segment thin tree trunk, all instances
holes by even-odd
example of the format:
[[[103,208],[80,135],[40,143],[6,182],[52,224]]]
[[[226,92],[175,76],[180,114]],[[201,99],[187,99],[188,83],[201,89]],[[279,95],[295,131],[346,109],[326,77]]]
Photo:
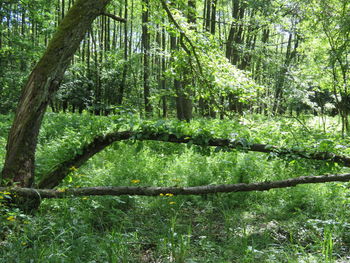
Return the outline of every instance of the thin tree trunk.
[[[165,75],[166,69],[166,58],[164,54],[166,53],[166,37],[165,30],[163,27],[162,34],[162,48],[163,54],[161,60],[161,83],[161,88],[164,93],[166,90],[166,73]],[[162,99],[162,117],[165,118],[168,116],[167,100],[167,96],[163,94]]]
[[[215,35],[216,29],[216,14],[217,4],[217,0],[212,0],[211,7],[212,11],[211,9],[211,26],[210,30],[211,34]]]
[[[117,104],[120,105],[121,105],[123,100],[126,83],[126,79],[128,68],[128,23],[125,23],[124,26],[124,63],[123,68],[122,79],[119,88],[117,96]],[[128,19],[128,0],[125,0],[125,4],[124,17],[127,21]]]
[[[294,49],[292,46],[293,35],[291,32],[289,35],[287,49],[284,62],[280,71],[276,84],[275,94],[274,98],[273,111],[274,114],[280,114],[284,112],[284,110],[281,104],[282,103],[283,95],[283,87],[285,83],[286,75],[287,72],[291,62],[296,57],[297,53],[298,44],[299,44],[297,36],[296,37],[294,45]]]
[[[193,109],[192,100],[189,98],[192,92],[189,87],[191,83],[191,67],[189,67],[183,73],[183,77],[181,80],[176,78],[174,83],[176,94],[176,100],[177,118],[180,120],[185,120],[189,122],[192,118],[192,107]],[[188,4],[187,17],[188,22],[194,27],[196,22],[196,0],[188,0]],[[190,64],[190,57],[187,57],[187,63]],[[194,29],[196,28],[191,28]]]
[[[206,3],[205,25],[205,30],[209,32],[210,30],[211,14],[212,0],[207,0]]]
[[[152,108],[150,102],[150,79],[149,81],[150,73],[150,68],[149,70],[150,65],[149,60],[150,54],[150,36],[148,31],[149,13],[150,3],[149,5],[149,0],[143,0],[142,17],[142,35],[143,57],[143,77],[144,99],[144,103],[145,111],[146,115],[151,115],[152,111]]]

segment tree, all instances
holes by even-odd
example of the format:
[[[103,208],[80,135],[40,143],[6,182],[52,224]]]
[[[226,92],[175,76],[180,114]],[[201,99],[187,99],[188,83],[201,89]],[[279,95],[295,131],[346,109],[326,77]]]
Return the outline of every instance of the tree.
[[[299,17],[294,17],[290,3],[285,4],[287,17],[282,17],[279,13],[279,22],[261,22],[254,18],[261,13],[254,5],[255,1],[232,1],[232,14],[225,16],[220,8],[222,1],[206,0],[204,6],[204,25],[207,32],[197,32],[197,9],[196,0],[187,0],[179,1],[168,6],[168,2],[162,0],[161,3],[173,27],[165,25],[164,13],[158,24],[154,23],[155,14],[150,13],[151,0],[138,1],[143,4],[139,10],[142,17],[140,31],[133,34],[133,26],[130,22],[130,38],[128,42],[128,27],[111,30],[108,17],[118,21],[126,21],[114,15],[103,13],[110,0],[78,0],[67,13],[72,1],[55,1],[57,13],[53,19],[59,26],[45,53],[30,75],[22,94],[13,125],[9,134],[5,164],[1,173],[2,185],[31,187],[34,181],[35,155],[38,134],[45,111],[62,81],[64,73],[71,62],[75,67],[87,62],[85,76],[79,79],[73,66],[71,77],[81,88],[88,87],[93,79],[95,105],[99,106],[103,103],[122,103],[126,83],[132,82],[127,79],[129,68],[132,73],[135,86],[143,84],[145,113],[149,115],[152,111],[150,100],[150,88],[157,85],[150,85],[150,78],[156,75],[152,70],[157,69],[155,59],[154,49],[155,43],[162,47],[162,70],[166,71],[168,65],[173,74],[176,103],[168,103],[176,106],[177,118],[188,120],[192,119],[192,108],[200,103],[201,99],[205,99],[205,108],[210,114],[220,110],[223,119],[225,106],[218,106],[218,101],[231,107],[249,101],[256,95],[257,86],[245,71],[255,69],[252,73],[256,79],[265,78],[262,82],[271,83],[275,90],[270,96],[275,102],[274,111],[282,113],[281,102],[286,95],[285,89],[291,68],[298,66],[300,43],[304,41],[295,26],[300,22]],[[343,0],[333,0],[337,4],[335,10],[323,3],[316,11],[321,27],[329,45],[329,63],[332,74],[334,93],[341,98],[336,101],[343,123],[343,130],[347,128],[348,77],[349,71],[348,57],[349,51],[349,19],[347,15],[348,3]],[[48,33],[43,39],[40,29],[40,23],[33,18],[29,25],[26,21],[26,10],[19,9],[15,4],[12,10],[12,1],[8,12],[3,13],[0,6],[0,28],[7,24],[9,30],[0,32],[0,47],[11,44],[11,35],[24,36],[27,28],[31,28],[30,38],[33,48],[47,42]],[[46,187],[56,187],[74,164],[80,165],[96,153],[121,138],[118,133],[115,137],[104,136],[96,137],[88,147],[72,161],[62,163],[59,169],[47,175],[39,186]],[[111,56],[114,62],[120,60],[111,50],[115,51],[119,48],[123,52],[124,63],[122,73],[114,74],[105,73],[103,65],[115,69],[114,65],[108,63]],[[87,31],[89,38],[83,44],[78,59],[72,59]],[[228,30],[220,31],[222,17],[229,17]],[[133,58],[132,51],[133,47],[135,55],[139,51],[139,62],[143,59],[143,63],[126,63]],[[259,41],[263,55],[253,57],[257,41]],[[82,102],[76,103],[71,99],[70,104],[71,108],[79,107],[79,111],[83,111]],[[114,99],[108,98],[109,92],[119,87],[119,92]],[[266,74],[264,66],[269,63],[276,66],[274,70]],[[101,14],[106,15],[92,28],[92,21]],[[138,46],[138,33],[142,30],[142,51]],[[160,89],[165,90],[165,73],[156,80],[163,81]],[[166,62],[166,52],[169,45],[173,57]],[[124,16],[128,15],[128,1],[124,0]],[[25,68],[26,61],[20,57],[20,68]],[[155,28],[162,29],[162,42],[159,33],[153,33]],[[325,160],[332,158],[323,154],[315,157]],[[182,141],[176,138],[175,142],[188,142],[189,136],[185,136]],[[14,64],[9,55],[3,63]],[[277,50],[272,58],[267,56],[272,49]],[[133,17],[134,1],[131,1],[131,17]],[[95,113],[100,114],[102,109],[96,106]],[[163,134],[165,138],[172,138],[174,134]],[[106,81],[113,74],[115,82]],[[63,101],[63,108],[69,108],[67,101]],[[170,45],[166,43],[166,32],[169,36]],[[164,116],[167,112],[166,104],[164,99]],[[74,90],[71,98],[78,94],[78,90]],[[126,139],[132,138],[131,134],[125,133]],[[257,36],[259,32],[262,36],[260,40]],[[94,63],[90,68],[90,58]],[[152,136],[158,140],[159,134]],[[331,26],[337,29],[332,33]],[[118,14],[123,13],[121,6]],[[232,141],[226,141],[231,147]],[[287,35],[288,41],[284,41]]]
[[[103,13],[110,0],[77,0],[61,22],[46,51],[31,73],[23,90],[17,109],[14,121],[11,128],[7,142],[5,163],[1,174],[2,184],[11,185],[15,183],[22,187],[30,187],[34,181],[35,159],[35,154],[37,142],[37,138],[43,117],[49,102],[59,87],[66,69],[70,62],[73,55],[76,51],[95,18]]]
[[[145,111],[146,115],[150,115],[152,111],[152,109],[150,99],[150,65],[149,61],[150,53],[150,35],[148,29],[149,17],[149,13],[150,5],[149,0],[143,0],[142,3],[143,4],[142,11],[142,37],[143,59],[143,81],[144,97]]]
[[[188,87],[192,85],[191,77],[192,69],[189,65],[191,64],[190,57],[186,57],[184,63],[186,68],[183,71],[183,77],[181,81],[179,79],[175,79],[175,83],[176,101],[177,116],[179,120],[183,120],[190,121],[192,118],[192,106],[193,108],[191,97],[190,99],[191,89]],[[196,0],[188,0],[187,20],[190,24],[192,28],[190,29],[195,29],[196,17]],[[181,39],[178,41],[182,41]]]
[[[320,2],[318,6],[316,6],[316,16],[320,21],[322,30],[326,37],[329,47],[329,65],[333,79],[331,84],[336,100],[336,106],[341,118],[342,126],[342,136],[345,132],[349,132],[350,128],[348,117],[349,111],[349,86],[350,64],[349,60],[350,46],[350,26],[349,9],[350,5],[349,1],[343,0],[337,0],[330,3],[326,2]]]
[[[124,63],[123,68],[122,79],[120,83],[116,101],[118,105],[121,105],[123,100],[124,93],[126,85],[126,80],[128,68],[128,25],[126,22],[124,25]],[[125,0],[124,7],[124,18],[127,19],[128,19],[128,0]]]

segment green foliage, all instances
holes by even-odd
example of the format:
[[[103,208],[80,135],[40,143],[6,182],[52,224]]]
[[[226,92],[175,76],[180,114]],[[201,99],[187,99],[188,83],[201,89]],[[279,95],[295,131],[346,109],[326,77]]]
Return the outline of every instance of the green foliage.
[[[229,138],[234,145],[238,145],[237,151],[244,151],[250,144],[259,143],[281,146],[281,155],[277,150],[266,157],[270,159],[278,158],[295,170],[298,165],[302,171],[303,167],[317,167],[318,174],[339,170],[339,166],[326,163],[301,159],[293,150],[309,152],[332,152],[338,154],[348,154],[346,145],[348,141],[342,140],[337,136],[337,144],[328,136],[336,136],[321,131],[312,133],[299,123],[291,119],[269,120],[256,116],[248,118],[243,118],[239,121],[224,121],[199,119],[190,123],[176,121],[152,120],[140,120],[134,115],[118,115],[106,117],[98,117],[85,113],[81,115],[75,114],[48,114],[44,121],[44,125],[40,135],[37,156],[37,173],[39,177],[49,171],[56,165],[70,158],[80,151],[84,145],[92,141],[95,136],[102,135],[117,131],[130,130],[135,132],[135,140],[127,141],[126,145],[135,145],[136,153],[144,151],[144,145],[152,145],[152,149],[168,154],[177,148],[181,153],[187,148],[203,156],[214,156],[221,152],[229,152],[233,154],[236,150],[219,147],[211,148],[206,145],[211,138]],[[186,145],[163,146],[158,142],[143,142],[138,140],[147,140],[149,134],[163,134],[172,134],[180,138],[186,137],[189,141]],[[197,143],[201,146],[193,146]],[[292,149],[287,151],[283,148]],[[255,125],[256,121],[260,125]],[[164,140],[169,139],[164,136]]]
[[[166,74],[168,78],[172,78],[183,81],[186,85],[186,95],[197,102],[201,99],[211,102],[211,106],[218,110],[224,106],[217,103],[213,104],[213,97],[220,98],[218,97],[226,98],[233,95],[238,97],[240,102],[248,103],[256,98],[257,92],[262,91],[264,88],[256,83],[247,71],[241,70],[228,61],[222,52],[222,47],[217,39],[212,34],[200,32],[194,29],[192,24],[187,23],[180,10],[173,10],[174,17],[181,25],[181,29],[192,43],[183,43],[181,47],[186,46],[187,51],[182,48],[171,52],[171,67],[167,70]],[[168,25],[167,29],[171,32],[175,29]],[[192,48],[193,43],[195,43],[195,48]]]
[[[212,184],[248,183],[349,171],[338,166],[323,162],[300,159],[294,150],[321,151],[350,155],[349,138],[339,136],[338,121],[334,118],[301,116],[290,118],[243,114],[224,121],[213,119],[196,119],[190,123],[168,120],[139,120],[143,109],[142,94],[142,51],[139,45],[142,4],[135,0],[129,8],[128,39],[122,39],[122,27],[101,18],[97,19],[66,74],[61,89],[51,104],[53,111],[79,111],[83,114],[47,113],[38,140],[36,181],[58,164],[72,157],[96,136],[118,131],[130,130],[135,132],[134,140],[116,143],[95,156],[79,169],[73,168],[59,188],[103,185],[110,186],[194,186]],[[175,196],[165,193],[157,197],[86,197],[57,200],[45,200],[35,216],[24,215],[20,210],[7,205],[14,197],[5,192],[0,193],[0,261],[15,262],[192,262],[346,262],[350,251],[349,220],[350,191],[348,183],[333,183],[259,192],[196,196]],[[272,113],[275,102],[280,104],[281,113],[314,109],[320,116],[335,106],[328,93],[335,88],[341,96],[347,93],[349,38],[348,2],[343,0],[325,1],[217,1],[217,34],[211,34],[199,28],[200,18],[195,25],[187,23],[188,1],[178,1],[171,8],[180,30],[166,20],[158,1],[151,1],[149,30],[152,40],[150,53],[152,60],[150,83],[154,104],[165,98],[170,110],[175,108],[174,78],[183,82],[185,95],[191,98],[198,109],[200,100],[205,100],[214,111],[232,109],[233,101],[247,103],[246,110]],[[20,93],[20,89],[62,16],[62,1],[40,0],[33,1],[23,0],[0,5],[0,31],[1,37],[0,60],[0,113],[13,112]],[[187,136],[188,145],[146,141],[150,134],[168,132],[178,137]],[[4,161],[6,140],[12,117],[0,115],[0,167]],[[227,138],[240,147],[236,151],[218,147],[214,149],[206,146],[211,138]],[[282,149],[269,154],[245,152],[252,142],[278,146]],[[125,65],[128,65],[123,105],[115,105]],[[228,59],[223,56],[231,27],[235,30],[235,39],[232,44],[234,54]],[[108,12],[124,14],[124,2],[113,1]],[[178,49],[169,51],[169,36],[178,36]],[[232,3],[238,3],[244,14],[242,18],[234,17]],[[128,58],[124,60],[124,43],[130,44]],[[324,97],[322,103],[312,99],[317,91]],[[116,113],[107,117],[89,115],[101,111],[105,114]],[[199,3],[198,10],[204,11],[203,3]],[[164,29],[165,43],[160,43]],[[279,98],[276,91],[283,91]],[[289,37],[293,40],[288,48]],[[162,80],[167,86],[161,88]],[[165,68],[160,64],[165,59]]]
[[[0,260],[26,262],[34,257],[38,260],[49,262],[66,261],[87,262],[91,261],[124,262],[160,261],[169,262],[326,262],[346,260],[349,250],[349,219],[350,192],[346,183],[331,183],[320,185],[308,185],[287,189],[278,189],[267,192],[234,193],[199,196],[173,196],[166,193],[157,197],[124,196],[120,197],[83,197],[58,200],[44,200],[37,214],[33,216],[25,216],[18,210],[0,206],[2,214],[0,225],[3,231],[0,253]],[[295,159],[272,158],[265,154],[240,151],[226,151],[204,150],[199,147],[149,141],[135,142],[131,141],[114,144],[95,156],[81,168],[73,170],[59,188],[103,185],[110,186],[192,186],[210,184],[248,183],[339,171],[339,167],[330,167],[321,163]],[[84,142],[90,141],[96,134],[105,134],[114,130],[129,130],[148,132],[160,132],[166,130],[178,135],[191,134],[194,140],[203,142],[212,137],[227,137],[238,140],[245,138],[251,142],[275,144],[288,148],[295,147],[322,150],[333,150],[339,153],[347,153],[347,148],[337,146],[349,143],[346,139],[342,140],[335,129],[332,133],[324,133],[321,126],[317,129],[311,129],[316,118],[305,119],[304,126],[294,119],[273,119],[262,116],[246,116],[233,121],[204,120],[198,119],[189,124],[184,122],[157,120],[142,121],[132,115],[121,115],[105,117],[98,117],[87,114],[50,114],[45,117],[39,141],[38,162],[39,170],[43,173],[53,165],[70,156]],[[4,125],[0,127],[0,132],[5,136],[11,117],[1,116]],[[327,123],[332,124],[333,120],[329,119]]]

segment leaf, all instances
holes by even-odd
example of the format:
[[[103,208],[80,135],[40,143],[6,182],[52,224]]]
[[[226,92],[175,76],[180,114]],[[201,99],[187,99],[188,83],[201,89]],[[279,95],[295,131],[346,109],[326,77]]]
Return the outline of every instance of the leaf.
[[[222,147],[220,146],[216,146],[218,147],[215,147],[214,153],[220,152],[222,149]]]
[[[140,140],[137,144],[135,151],[137,153],[138,153],[143,149],[144,145],[145,144],[141,141]]]

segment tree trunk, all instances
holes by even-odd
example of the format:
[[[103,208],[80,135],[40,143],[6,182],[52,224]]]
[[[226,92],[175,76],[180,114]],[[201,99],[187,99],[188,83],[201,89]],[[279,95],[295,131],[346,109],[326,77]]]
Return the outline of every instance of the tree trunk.
[[[144,93],[144,97],[145,111],[146,115],[151,115],[152,109],[150,102],[150,82],[149,84],[150,71],[149,67],[150,65],[149,61],[150,45],[150,38],[148,30],[149,14],[149,0],[143,0],[142,17],[142,36],[143,58],[143,79]]]
[[[192,92],[189,86],[191,83],[191,69],[186,70],[188,71],[183,72],[184,77],[183,77],[182,81],[178,80],[175,80],[175,88],[177,96],[176,100],[177,116],[179,120],[186,120],[188,123],[192,118],[192,112],[193,104],[190,96]],[[191,24],[191,28],[194,29],[196,22],[196,0],[188,0],[187,21]],[[188,64],[190,64],[190,58],[188,58]]]
[[[123,69],[122,78],[117,95],[117,104],[120,105],[121,105],[123,100],[125,87],[126,87],[126,80],[128,68],[128,23],[125,23],[124,26],[124,62]],[[128,17],[128,0],[125,0],[125,4],[124,9],[125,7],[124,13],[124,17],[127,21]]]
[[[30,187],[34,181],[35,155],[38,134],[45,111],[51,98],[60,85],[65,71],[73,55],[79,47],[81,41],[90,27],[94,19],[101,14],[110,0],[78,0],[61,22],[45,53],[32,72],[23,90],[12,127],[9,134],[6,149],[7,150],[5,162],[2,172],[2,179],[8,182],[1,182],[9,185],[15,183],[22,187]]]
[[[233,49],[234,37],[236,33],[236,24],[238,19],[239,11],[239,1],[235,1],[233,0],[232,3],[232,17],[234,20],[235,21],[231,23],[229,34],[226,43],[226,57],[230,62],[233,53]]]
[[[161,61],[161,69],[162,73],[161,80],[161,88],[163,92],[165,92],[167,88],[166,87],[166,75],[165,73],[167,68],[166,67],[166,58],[163,54],[162,56]],[[168,96],[164,95],[162,97],[162,117],[165,118],[168,116],[167,97]],[[163,27],[162,34],[162,50],[165,55],[166,52],[166,48],[167,46],[165,29]]]
[[[213,0],[211,4],[211,26],[210,30],[211,34],[215,35],[216,29],[216,12],[217,0]]]
[[[296,34],[295,39],[294,48],[292,47],[293,33],[290,33],[288,38],[288,42],[287,49],[284,62],[280,71],[276,84],[275,94],[274,96],[273,113],[276,114],[283,114],[285,110],[281,104],[283,99],[283,88],[285,84],[286,76],[287,73],[290,65],[293,59],[296,57],[297,53],[298,46],[299,44],[298,37]]]
[[[205,3],[206,7],[205,26],[205,30],[209,32],[210,29],[211,15],[212,0],[207,0]]]

